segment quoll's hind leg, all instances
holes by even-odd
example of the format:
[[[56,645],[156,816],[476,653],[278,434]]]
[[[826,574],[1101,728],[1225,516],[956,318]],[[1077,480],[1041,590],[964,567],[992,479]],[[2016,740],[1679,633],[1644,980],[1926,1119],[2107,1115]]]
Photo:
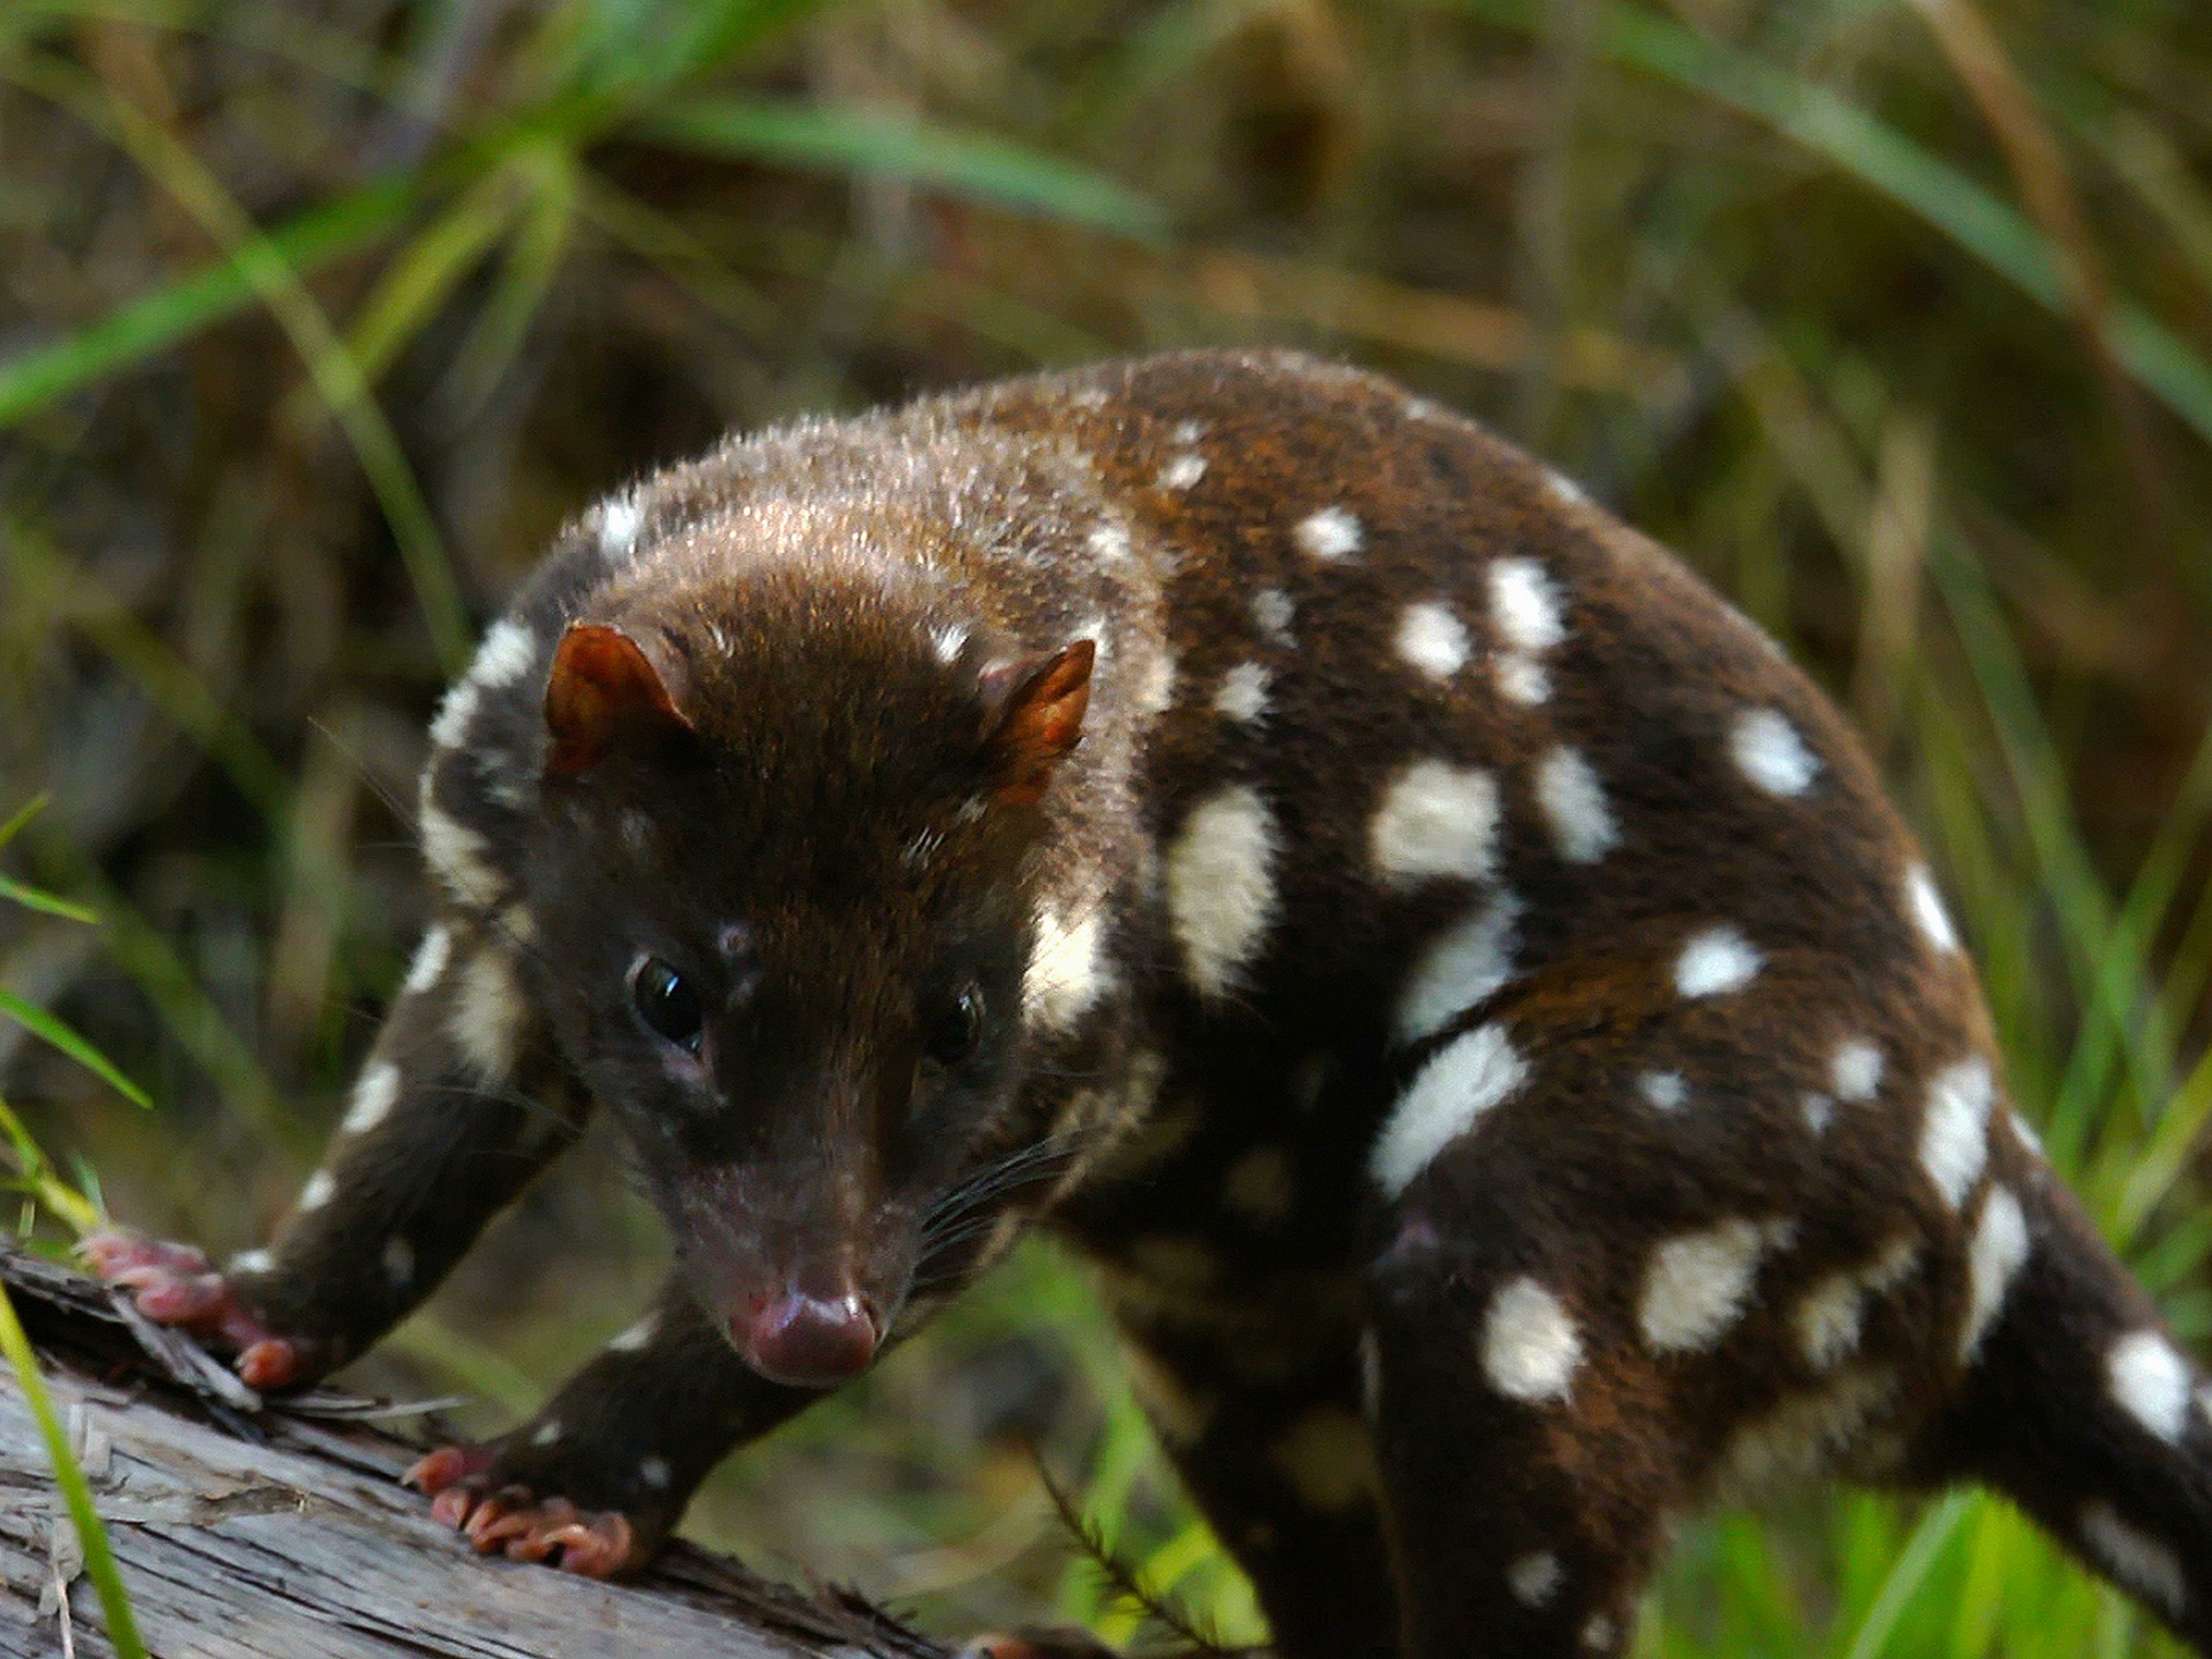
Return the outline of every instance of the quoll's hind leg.
[[[1280,1659],[1381,1659],[1398,1654],[1398,1619],[1376,1507],[1372,1449],[1359,1409],[1351,1331],[1309,1355],[1282,1363],[1283,1348],[1251,1331],[1133,1315],[1124,1307],[1133,1383],[1185,1484],[1224,1544],[1251,1579]]]
[[[1546,1246],[1526,1237],[1494,1249],[1440,1234],[1416,1212],[1376,1271],[1373,1325],[1364,1345],[1364,1383],[1409,1659],[1609,1655],[1627,1650],[1636,1598],[1658,1556],[1665,1519],[1683,1503],[1688,1483],[1685,1445],[1653,1366],[1618,1351],[1612,1310],[1583,1301],[1571,1288],[1598,1264],[1566,1238]]]
[[[601,1578],[642,1566],[676,1524],[700,1482],[737,1443],[757,1436],[821,1396],[820,1392],[772,1385],[748,1369],[672,1275],[649,1314],[612,1342],[563,1386],[531,1419],[503,1437],[478,1446],[441,1448],[417,1462],[407,1479],[432,1498],[435,1516],[463,1533],[479,1551],[557,1564],[569,1570]]]
[[[353,1089],[346,1117],[271,1245],[240,1255],[219,1274],[196,1251],[112,1235],[88,1242],[86,1254],[102,1275],[134,1289],[147,1316],[187,1327],[237,1352],[249,1383],[274,1389],[309,1381],[359,1354],[435,1288],[486,1221],[575,1137],[588,1104],[551,1052],[527,994],[518,943],[500,926],[452,917],[429,931]]]
[[[1915,1448],[1927,1473],[1980,1478],[2006,1492],[2060,1539],[2140,1600],[2199,1650],[2212,1653],[2212,1382],[2183,1354],[2150,1301],[2107,1248],[2074,1201],[2024,1149],[1998,1147],[1992,1178],[1971,1211],[1981,1281],[2008,1274],[2001,1304],[1969,1348],[1954,1398]]]
[[[1749,1488],[1860,1458],[1917,1424],[1930,1399],[1914,1367],[1935,1324],[1936,1270],[1957,1256],[1959,1225],[1921,1169],[1923,1079],[1967,1046],[1954,1030],[1913,1029],[1849,998],[1850,982],[1818,958],[1762,960],[1746,946],[1691,931],[1675,972],[1567,977],[1415,1052],[1370,1156],[1377,1244],[1369,1271],[1372,1402],[1382,1490],[1411,1659],[1624,1653],[1638,1592],[1659,1560],[1669,1526],[1725,1484]],[[1809,1012],[1785,1024],[1746,1017],[1751,988]]]

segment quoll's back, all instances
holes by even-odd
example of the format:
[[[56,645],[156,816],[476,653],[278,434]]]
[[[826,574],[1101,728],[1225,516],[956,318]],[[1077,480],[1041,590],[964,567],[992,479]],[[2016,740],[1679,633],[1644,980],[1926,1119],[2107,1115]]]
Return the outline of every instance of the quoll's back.
[[[600,506],[568,537],[447,706],[425,788],[425,842],[447,909],[372,1057],[346,1131],[270,1255],[213,1276],[164,1247],[105,1247],[158,1313],[224,1334],[266,1382],[302,1377],[359,1350],[434,1283],[491,1209],[564,1141],[594,1095],[620,1116],[685,1257],[656,1311],[502,1441],[434,1454],[417,1477],[480,1546],[613,1571],[650,1551],[716,1459],[868,1360],[1039,1220],[1098,1259],[1148,1408],[1198,1498],[1254,1580],[1286,1656],[1618,1653],[1671,1520],[1719,1492],[1824,1468],[1900,1484],[1991,1481],[2202,1647],[2212,1637],[2212,1395],[2057,1184],[2004,1095],[1973,975],[1932,880],[1840,717],[1769,643],[1661,550],[1471,423],[1371,378],[1286,353],[1193,353],[1047,377],[739,442]]]

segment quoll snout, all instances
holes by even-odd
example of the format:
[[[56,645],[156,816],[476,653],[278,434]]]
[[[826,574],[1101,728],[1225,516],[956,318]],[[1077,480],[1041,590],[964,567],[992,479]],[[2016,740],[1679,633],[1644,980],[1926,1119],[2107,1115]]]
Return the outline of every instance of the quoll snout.
[[[817,1295],[795,1288],[757,1295],[728,1319],[729,1338],[750,1367],[772,1382],[796,1387],[828,1388],[860,1374],[872,1363],[882,1336],[880,1322],[857,1289],[847,1287],[830,1294]]]

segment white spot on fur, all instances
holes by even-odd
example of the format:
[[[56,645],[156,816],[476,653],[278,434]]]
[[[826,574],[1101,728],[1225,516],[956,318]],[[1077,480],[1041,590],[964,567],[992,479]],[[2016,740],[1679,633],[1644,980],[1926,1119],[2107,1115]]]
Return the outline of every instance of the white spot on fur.
[[[428,732],[434,744],[442,750],[452,750],[464,746],[467,728],[474,717],[481,696],[481,689],[473,678],[464,678],[454,684],[444,697]]]
[[[1930,1179],[1948,1205],[1956,1211],[1962,1204],[1986,1163],[1987,1122],[1994,1096],[1993,1082],[1987,1063],[1977,1057],[1956,1063],[1938,1074],[1929,1087],[1920,1147],[1921,1160]]]
[[[1432,1056],[1397,1101],[1376,1141],[1370,1158],[1370,1174],[1386,1196],[1395,1198],[1447,1146],[1472,1129],[1481,1117],[1509,1097],[1527,1079],[1528,1069],[1503,1026],[1493,1022],[1458,1036]]]
[[[1171,652],[1163,648],[1152,656],[1146,665],[1140,688],[1139,702],[1141,711],[1148,715],[1158,715],[1167,709],[1173,702],[1178,671],[1176,660]]]
[[[1776,709],[1762,708],[1744,712],[1732,725],[1728,743],[1734,762],[1751,783],[1765,792],[1783,798],[1802,795],[1816,779],[1821,767],[1819,759],[1806,744],[1795,725]]]
[[[1595,1652],[1606,1650],[1614,1644],[1617,1636],[1617,1628],[1613,1620],[1606,1613],[1592,1613],[1582,1628],[1580,1634],[1581,1645],[1587,1650]]]
[[[1686,1104],[1688,1095],[1686,1081],[1680,1073],[1672,1071],[1656,1071],[1643,1074],[1637,1084],[1643,1100],[1655,1109],[1667,1113],[1677,1112]]]
[[[1548,491],[1561,504],[1577,507],[1587,505],[1590,500],[1586,492],[1573,480],[1557,469],[1547,468],[1545,477]]]
[[[2161,1332],[2144,1329],[2125,1335],[2112,1346],[2107,1362],[2107,1380],[2113,1400],[2150,1433],[2168,1444],[2177,1443],[2186,1428],[2192,1373],[2189,1363]]]
[[[1231,988],[1272,924],[1277,902],[1273,874],[1279,844],[1274,817],[1256,791],[1248,785],[1227,786],[1192,810],[1167,855],[1165,872],[1170,914],[1190,981],[1203,995],[1218,997]]]
[[[1087,545],[1095,556],[1110,562],[1122,562],[1133,556],[1132,542],[1128,530],[1119,524],[1103,523],[1093,527],[1087,537]]]
[[[1801,1111],[1809,1132],[1817,1136],[1824,1135],[1833,1119],[1835,1103],[1832,1096],[1816,1092],[1810,1092],[1804,1096],[1801,1103]]]
[[[1364,537],[1358,518],[1342,506],[1332,506],[1311,514],[1297,525],[1293,535],[1299,547],[1310,556],[1321,562],[1339,562],[1359,552]]]
[[[1437,877],[1480,880],[1492,873],[1500,805],[1496,782],[1488,772],[1432,759],[1412,762],[1392,780],[1370,823],[1370,845],[1378,873],[1389,885],[1408,886]]]
[[[1512,650],[1533,655],[1554,647],[1567,637],[1563,609],[1554,582],[1542,566],[1530,559],[1510,558],[1494,561],[1488,573],[1493,621],[1501,640]]]
[[[1185,445],[1195,444],[1204,436],[1207,429],[1206,422],[1196,419],[1187,419],[1178,423],[1173,429],[1174,442]]]
[[[612,1352],[636,1352],[646,1349],[656,1338],[658,1329],[658,1313],[649,1313],[612,1338],[606,1346]]]
[[[563,1427],[557,1419],[548,1419],[537,1428],[530,1437],[530,1444],[539,1446],[544,1446],[555,1444],[560,1440]]]
[[[423,943],[416,944],[413,960],[407,966],[407,978],[400,981],[400,991],[409,991],[416,996],[438,984],[439,973],[445,973],[445,959],[454,947],[454,937],[442,927],[432,927],[423,934]]]
[[[657,1491],[664,1490],[671,1484],[671,1471],[666,1461],[658,1456],[647,1456],[639,1464],[638,1473],[639,1481],[647,1488]]]
[[[1472,648],[1466,627],[1447,606],[1430,601],[1408,606],[1403,613],[1396,637],[1396,647],[1401,656],[1420,671],[1439,680],[1447,679],[1466,664]]]
[[[1495,660],[1495,672],[1500,693],[1511,701],[1532,706],[1548,700],[1552,686],[1548,672],[1535,659],[1521,652],[1501,653]]]
[[[488,861],[489,843],[483,836],[462,825],[426,798],[419,809],[418,828],[425,858],[434,877],[460,903],[473,909],[486,910],[494,907],[502,892],[501,878]]]
[[[534,666],[538,651],[538,639],[528,627],[512,618],[504,618],[495,622],[486,632],[466,677],[486,690],[502,690],[520,682]]]
[[[1802,1298],[1791,1319],[1805,1362],[1816,1370],[1830,1370],[1855,1353],[1860,1342],[1866,1300],[1894,1289],[1913,1268],[1918,1259],[1918,1247],[1910,1238],[1899,1236],[1867,1264],[1827,1275]]]
[[[1104,986],[1100,958],[1101,929],[1096,910],[1088,911],[1072,925],[1066,923],[1058,909],[1048,904],[1039,908],[1035,930],[1035,944],[1023,976],[1024,1020],[1033,1028],[1061,1032],[1070,1027],[1096,1000]]]
[[[1940,951],[1950,952],[1959,949],[1959,938],[1931,875],[1925,865],[1915,864],[1906,874],[1907,902],[1912,917],[1929,942]]]
[[[2012,1281],[2030,1255],[2031,1240],[2023,1209],[2012,1192],[2004,1185],[1993,1185],[1985,1198],[1981,1213],[1968,1249],[1968,1306],[1960,1331],[1959,1352],[1962,1364],[1973,1362],[1985,1335],[1999,1316]]]
[[[931,637],[933,653],[941,664],[950,665],[957,661],[969,638],[969,629],[966,625],[955,623],[935,629]]]
[[[268,1272],[273,1266],[273,1255],[268,1249],[255,1249],[238,1253],[230,1259],[227,1269],[233,1274],[257,1274]]]
[[[1763,963],[1758,952],[1737,930],[1725,925],[1710,928],[1694,936],[1684,947],[1675,967],[1676,988],[1683,997],[1694,998],[1728,994],[1742,989],[1755,977]]]
[[[601,505],[597,544],[602,556],[609,561],[620,561],[629,556],[642,525],[642,513],[633,497],[625,496],[611,499]]]
[[[404,1236],[395,1236],[388,1241],[381,1255],[381,1262],[389,1283],[396,1289],[404,1288],[411,1283],[415,1271],[416,1256],[413,1244]]]
[[[1295,608],[1293,601],[1282,589],[1269,588],[1255,594],[1250,604],[1255,623],[1263,636],[1279,646],[1288,647],[1296,644],[1291,630]]]
[[[1577,748],[1563,747],[1552,750],[1540,764],[1535,776],[1538,801],[1550,824],[1559,855],[1571,863],[1598,862],[1619,842],[1619,832],[1602,785],[1592,767]]]
[[[450,1034],[486,1084],[497,1084],[512,1075],[526,1011],[512,960],[504,950],[487,944],[480,947],[463,965],[448,1017]]]
[[[1862,1102],[1872,1099],[1878,1090],[1885,1067],[1882,1053],[1872,1042],[1854,1038],[1840,1044],[1831,1061],[1831,1090],[1837,1098],[1849,1102]]]
[[[340,1124],[341,1131],[353,1135],[363,1135],[382,1124],[397,1101],[403,1080],[397,1066],[389,1062],[380,1061],[370,1064],[359,1077],[352,1092],[350,1106]]]
[[[1482,1363],[1491,1387],[1507,1397],[1531,1403],[1563,1401],[1568,1396],[1573,1375],[1582,1358],[1582,1343],[1573,1321],[1558,1298],[1532,1278],[1522,1277],[1507,1283],[1495,1294],[1486,1313],[1481,1343]]]
[[[1514,1560],[1507,1568],[1506,1578],[1515,1599],[1529,1607],[1540,1607],[1550,1602],[1564,1581],[1564,1570],[1557,1554],[1547,1551],[1529,1554]]]
[[[1395,1037],[1400,1045],[1409,1045],[1437,1033],[1503,987],[1511,978],[1520,903],[1512,894],[1499,893],[1431,941],[1414,964],[1395,1009]]]
[[[1801,1299],[1793,1315],[1793,1323],[1805,1361],[1815,1370],[1827,1370],[1855,1351],[1860,1338],[1862,1319],[1862,1287],[1855,1273],[1840,1272],[1823,1278]]]
[[[1246,661],[1229,670],[1223,677],[1213,700],[1217,711],[1227,719],[1249,723],[1261,720],[1267,712],[1270,672],[1263,664]]]
[[[2171,1618],[2178,1622],[2186,1603],[2186,1580],[2180,1558],[2170,1547],[2120,1517],[2110,1503],[2100,1499],[2087,1503],[2081,1513],[2080,1529],[2087,1548],[2119,1582],[2162,1609]]]
[[[2006,1122],[2012,1134],[2024,1148],[2040,1159],[2044,1154],[2044,1147],[2040,1137],[2033,1128],[2018,1110],[2008,1109],[2005,1114]]]
[[[1747,1220],[1734,1217],[1711,1229],[1671,1239],[1656,1249],[1645,1272],[1639,1305],[1639,1324],[1647,1344],[1658,1353],[1690,1352],[1712,1346],[1740,1316],[1769,1238],[1764,1228]]]
[[[327,1203],[336,1192],[336,1181],[327,1170],[317,1170],[303,1186],[296,1207],[303,1211],[315,1210]]]
[[[1716,1467],[1716,1484],[1722,1502],[1738,1503],[1771,1494],[1785,1484],[1821,1472],[1859,1442],[1874,1420],[1890,1407],[1897,1389],[1897,1375],[1887,1368],[1864,1366],[1842,1370],[1821,1387],[1792,1396],[1741,1426],[1726,1445]]]
[[[1160,473],[1157,480],[1160,488],[1173,490],[1185,490],[1195,486],[1205,474],[1208,466],[1206,458],[1194,452],[1185,452],[1174,457]]]

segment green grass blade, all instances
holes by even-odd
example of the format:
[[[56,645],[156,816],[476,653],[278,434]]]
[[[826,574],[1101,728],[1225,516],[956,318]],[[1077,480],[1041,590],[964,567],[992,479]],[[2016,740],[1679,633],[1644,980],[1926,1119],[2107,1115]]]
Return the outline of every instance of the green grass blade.
[[[575,214],[580,178],[572,154],[560,144],[543,143],[521,148],[512,160],[512,172],[526,182],[526,203],[514,233],[509,238],[495,278],[474,327],[456,353],[445,391],[454,408],[465,414],[482,403],[518,353],[543,297],[552,287],[568,249]]]
[[[54,58],[27,58],[8,67],[9,78],[60,106],[118,145],[210,236],[238,259],[260,300],[287,334],[339,428],[346,435],[392,531],[438,657],[448,673],[456,676],[467,666],[474,632],[430,511],[394,433],[376,404],[358,364],[297,273],[219,181],[171,132],[68,64]]]
[[[72,1187],[63,1180],[8,1101],[0,1096],[0,1132],[11,1146],[16,1164],[17,1185],[38,1205],[55,1214],[79,1237],[99,1225],[100,1211],[96,1198]]]
[[[0,362],[0,430],[11,426],[49,404],[252,307],[259,296],[246,256],[235,250],[220,262],[139,296],[60,340]],[[264,234],[268,253],[301,275],[372,243],[403,220],[416,203],[416,181],[410,176],[382,181],[319,205]]]
[[[667,146],[714,156],[893,179],[938,188],[1007,208],[1152,241],[1165,234],[1166,218],[1158,207],[1132,189],[1103,175],[994,137],[957,131],[882,112],[816,107],[791,101],[729,95],[686,99],[640,121],[631,136]]]
[[[0,1013],[8,1015],[54,1047],[70,1056],[141,1108],[151,1109],[151,1101],[145,1092],[124,1076],[98,1049],[56,1016],[4,988],[0,988]]]
[[[67,886],[87,893],[101,912],[109,953],[145,995],[175,1041],[213,1080],[225,1104],[270,1146],[304,1156],[313,1148],[301,1144],[304,1125],[282,1109],[278,1090],[251,1047],[238,1037],[173,945],[67,837],[47,833],[41,840],[40,858],[62,874]]]
[[[1874,1601],[1853,1632],[1845,1659],[1878,1659],[1885,1652],[1900,1621],[1940,1554],[1978,1499],[1971,1493],[1955,1492],[1929,1509],[1891,1563]]]
[[[1765,124],[1931,226],[2055,314],[2070,314],[2073,296],[2046,238],[2018,210],[1962,171],[1822,86],[1796,76],[1671,19],[1629,4],[1606,5],[1593,39],[1598,49],[1616,61]],[[2212,442],[2212,365],[2139,304],[2116,299],[2105,319],[2115,356],[2126,371],[2209,442]],[[1430,0],[1516,29],[1534,32],[1541,24],[1539,10],[1522,0]]]
[[[0,874],[0,899],[10,900],[23,907],[80,923],[95,924],[99,920],[97,912],[60,896]]]
[[[94,1508],[89,1485],[71,1450],[26,1335],[4,1287],[0,1287],[0,1349],[5,1351],[46,1446],[48,1455],[83,1550],[85,1573],[92,1582],[105,1618],[107,1637],[118,1659],[146,1659],[147,1653],[101,1520]]]
[[[29,823],[49,804],[50,798],[47,793],[41,792],[32,797],[0,826],[0,848],[3,848],[17,837]]]

